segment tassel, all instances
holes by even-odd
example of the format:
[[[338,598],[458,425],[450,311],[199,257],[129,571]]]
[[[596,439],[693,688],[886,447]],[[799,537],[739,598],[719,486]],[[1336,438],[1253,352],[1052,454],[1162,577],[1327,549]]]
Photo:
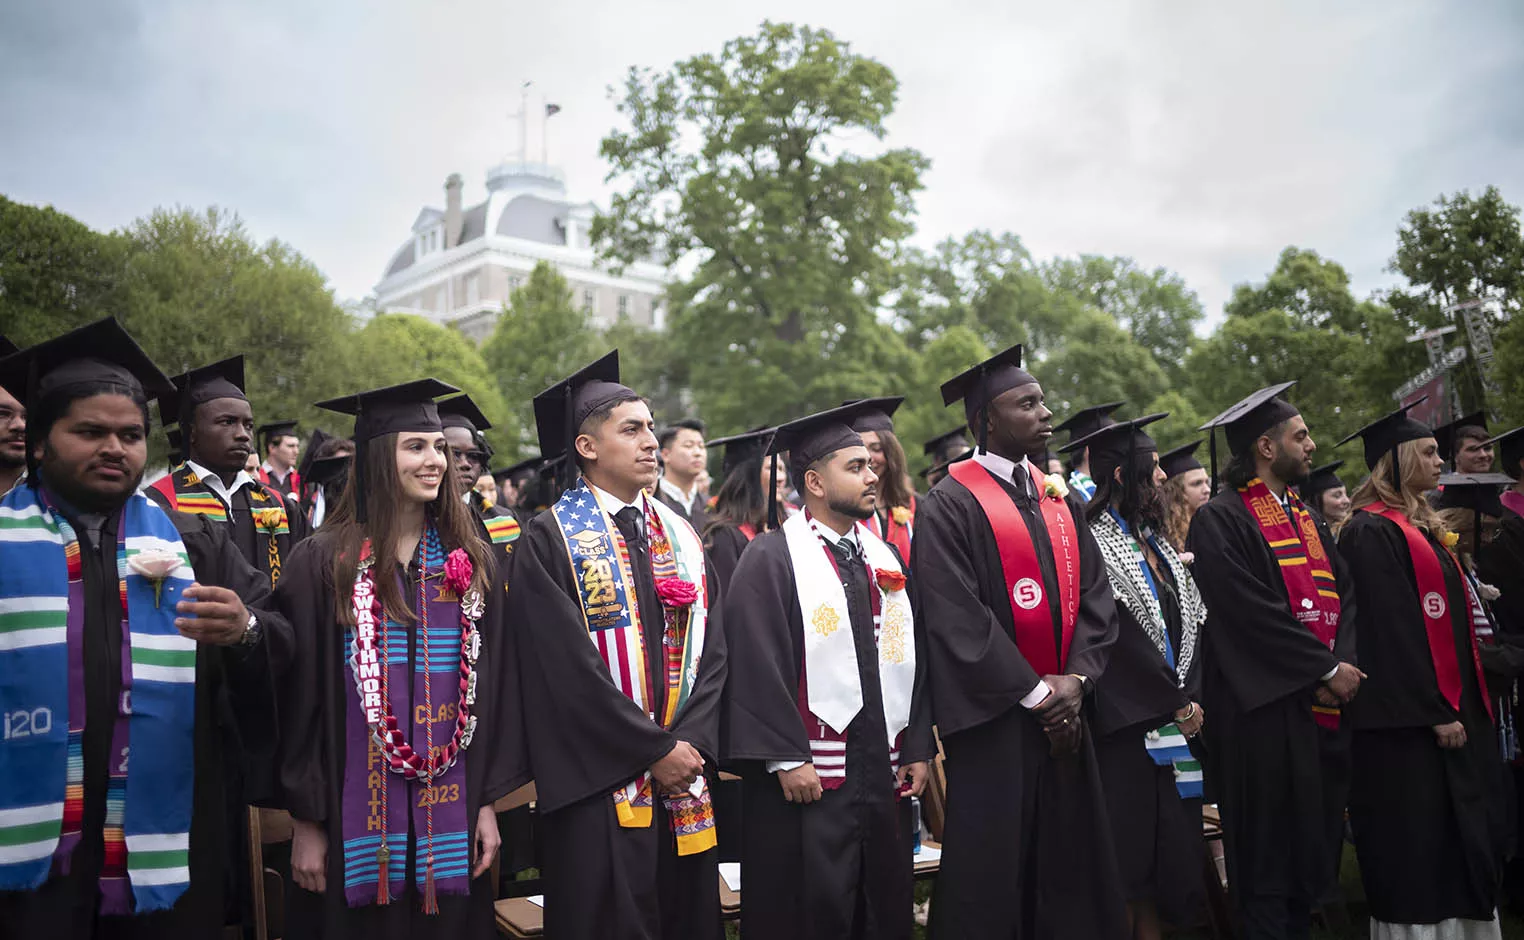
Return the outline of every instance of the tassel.
[[[435,915],[439,913],[436,889],[434,866],[429,863],[426,874],[424,898],[424,914],[429,915]]]
[[[378,875],[378,884],[377,903],[379,907],[389,904],[389,849],[385,842],[385,836],[383,833],[383,844],[376,854],[379,868]]]

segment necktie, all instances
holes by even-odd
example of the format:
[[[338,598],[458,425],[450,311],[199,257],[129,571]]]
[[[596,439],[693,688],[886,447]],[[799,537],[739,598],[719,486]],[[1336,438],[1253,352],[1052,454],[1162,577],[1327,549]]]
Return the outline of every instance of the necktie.
[[[839,539],[832,547],[834,553],[839,563],[843,565],[852,565],[857,563],[858,555],[855,542],[844,537]]]
[[[629,547],[643,550],[645,546],[645,538],[640,511],[632,506],[627,506],[615,513],[615,521]]]

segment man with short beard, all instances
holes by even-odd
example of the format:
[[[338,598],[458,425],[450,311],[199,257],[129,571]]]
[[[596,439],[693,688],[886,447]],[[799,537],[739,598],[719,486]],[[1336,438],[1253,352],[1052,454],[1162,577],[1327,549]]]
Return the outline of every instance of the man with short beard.
[[[1105,560],[1107,576],[1117,600],[1120,631],[1106,670],[1097,683],[1095,705],[1096,753],[1134,940],[1155,940],[1162,935],[1161,923],[1191,923],[1201,903],[1202,772],[1189,747],[1203,725],[1198,650],[1206,609],[1190,572],[1162,535],[1165,507],[1162,486],[1165,476],[1155,443],[1141,428],[1167,416],[1156,414],[1111,425],[1073,442],[1066,450],[1086,448],[1097,488],[1085,512]]]
[[[252,407],[244,392],[244,358],[238,355],[172,378],[173,390],[158,398],[162,424],[179,428],[183,462],[148,488],[145,494],[165,508],[201,516],[227,527],[229,536],[246,560],[268,577],[272,590],[279,580],[283,562],[309,530],[297,499],[255,479],[243,468],[253,445],[254,423]]]
[[[147,458],[148,397],[169,391],[170,383],[117,322],[107,319],[0,360],[0,386],[29,406],[28,479],[0,501],[0,709],[8,718],[0,750],[0,923],[13,936],[215,938],[228,920],[224,894],[233,835],[224,812],[230,779],[273,762],[273,697],[266,634],[290,629],[265,609],[269,582],[245,562],[223,532],[203,518],[166,511],[136,492]]]
[[[16,485],[26,473],[26,410],[23,404],[4,389],[0,387],[0,495],[4,494]],[[0,358],[10,355],[19,349],[0,335]]]
[[[892,546],[870,529],[878,483],[859,425],[863,418],[881,415],[899,399],[877,399],[853,403],[785,424],[772,436],[771,453],[788,452],[792,480],[804,499],[805,511],[751,541],[741,558],[725,594],[732,666],[726,689],[727,761],[743,773],[742,862],[746,879],[747,930],[766,937],[909,939],[912,929],[913,867],[909,797],[920,795],[935,750],[927,701],[920,675],[903,563]]]
[[[1327,529],[1309,513],[1291,487],[1308,476],[1316,446],[1299,411],[1280,396],[1294,381],[1259,390],[1201,427],[1201,431],[1223,427],[1232,457],[1223,477],[1228,486],[1194,516],[1186,546],[1195,556],[1195,575],[1209,611],[1202,667],[1203,703],[1212,720],[1205,728],[1209,775],[1221,807],[1228,877],[1240,933],[1245,939],[1309,937],[1311,909],[1334,879],[1349,779],[1348,729],[1338,707],[1354,698],[1364,674],[1354,665],[1354,586]]]

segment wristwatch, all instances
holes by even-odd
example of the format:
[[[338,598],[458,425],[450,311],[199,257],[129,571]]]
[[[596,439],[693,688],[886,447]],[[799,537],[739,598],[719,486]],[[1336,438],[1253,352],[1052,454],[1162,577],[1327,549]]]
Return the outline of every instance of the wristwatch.
[[[1092,688],[1093,684],[1089,677],[1081,674],[1068,674],[1079,680],[1082,688],[1082,694],[1088,694]]]
[[[262,629],[255,614],[251,612],[248,618],[245,631],[238,644],[245,649],[252,648],[258,644],[262,636]]]

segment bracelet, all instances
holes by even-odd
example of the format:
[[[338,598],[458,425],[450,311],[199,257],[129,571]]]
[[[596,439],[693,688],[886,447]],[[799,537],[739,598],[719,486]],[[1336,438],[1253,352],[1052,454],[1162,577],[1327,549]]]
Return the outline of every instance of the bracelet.
[[[1185,717],[1176,719],[1177,722],[1189,722],[1197,715],[1197,707],[1195,702],[1191,702],[1189,711]]]

